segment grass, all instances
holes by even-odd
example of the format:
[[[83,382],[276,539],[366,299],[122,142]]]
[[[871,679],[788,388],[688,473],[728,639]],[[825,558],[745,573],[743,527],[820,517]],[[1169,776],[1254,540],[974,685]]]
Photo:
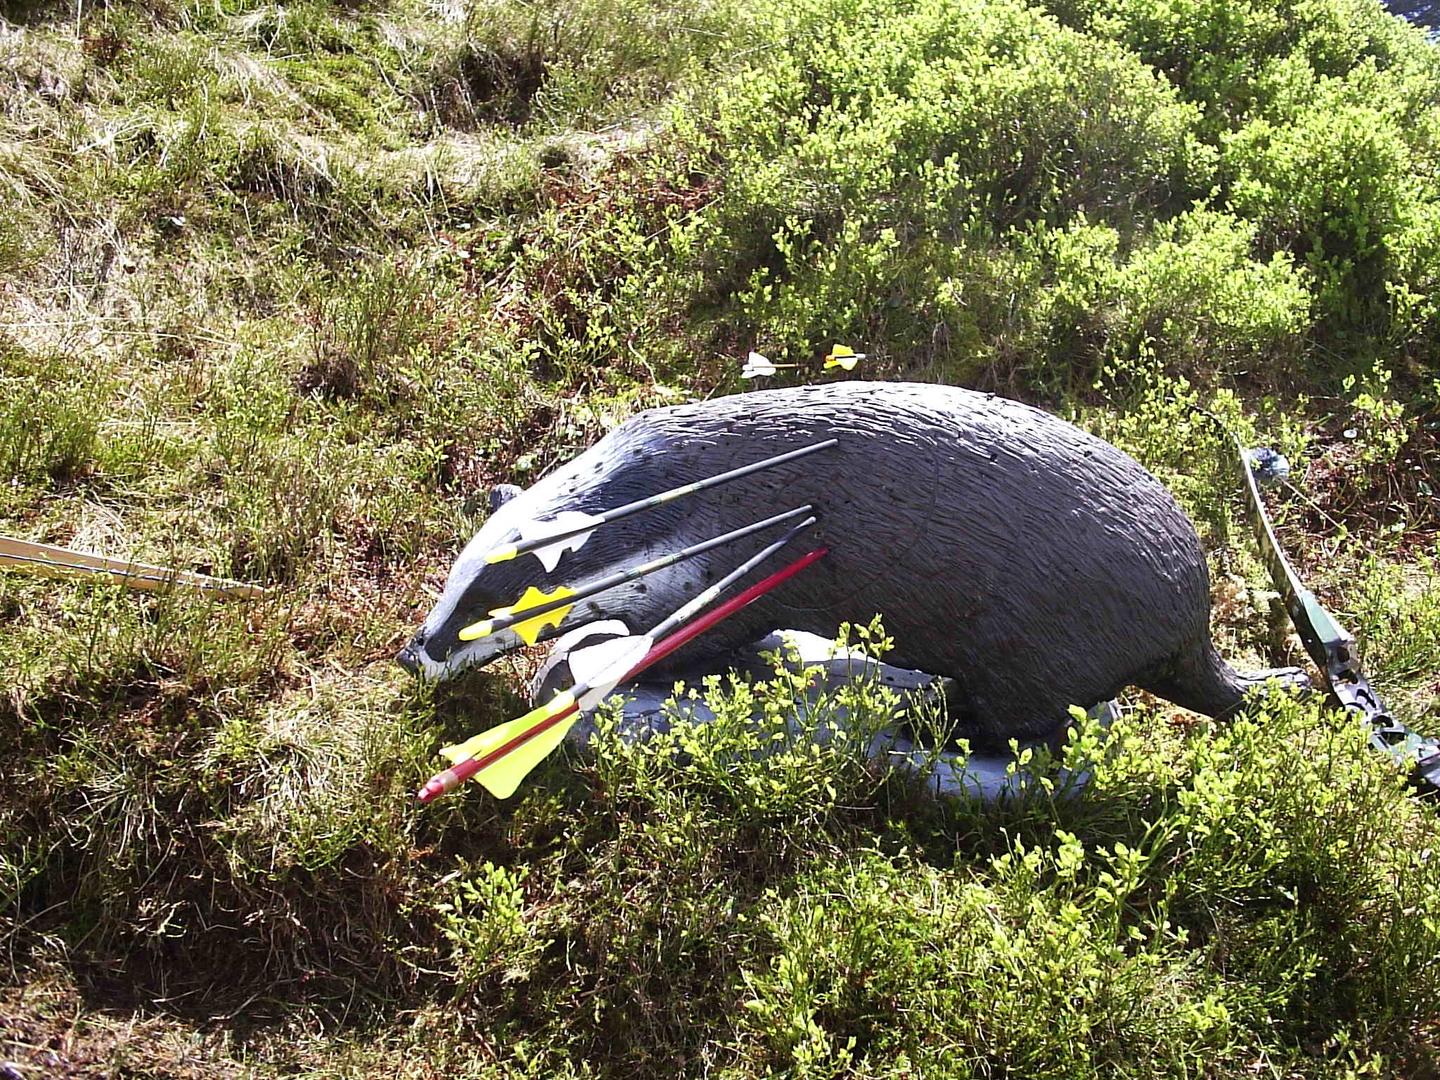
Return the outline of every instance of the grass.
[[[176,3],[6,6],[0,31],[0,533],[260,581],[275,599],[247,607],[0,576],[0,1055],[26,1075],[593,1076],[1440,1076],[1440,896],[1430,862],[1440,826],[1337,716],[1284,698],[1226,728],[1133,694],[1105,746],[1082,728],[1067,753],[1098,761],[1088,795],[990,808],[926,801],[916,780],[866,761],[860,736],[819,746],[789,724],[787,682],[705,687],[718,721],[631,747],[605,725],[592,755],[556,758],[505,806],[472,793],[422,810],[409,799],[444,744],[515,712],[531,657],[435,689],[416,686],[391,662],[500,482],[530,483],[642,407],[737,390],[747,349],[810,366],[838,339],[870,353],[860,375],[961,382],[1038,402],[1124,447],[1165,480],[1197,522],[1212,558],[1215,635],[1226,655],[1257,667],[1299,659],[1298,642],[1278,624],[1221,443],[1189,406],[1206,405],[1291,458],[1295,488],[1269,493],[1287,550],[1366,649],[1366,668],[1402,720],[1440,731],[1434,236],[1440,208],[1434,47],[1369,3],[1053,3],[1043,10],[1008,0],[721,0],[679,7],[655,0]],[[862,731],[887,712],[873,687],[848,704]]]

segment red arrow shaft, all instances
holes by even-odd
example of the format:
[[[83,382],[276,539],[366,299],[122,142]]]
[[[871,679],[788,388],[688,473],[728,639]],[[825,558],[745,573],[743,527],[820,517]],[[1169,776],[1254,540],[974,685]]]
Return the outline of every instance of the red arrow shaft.
[[[828,553],[828,549],[823,547],[811,551],[750,587],[656,643],[641,661],[625,678],[631,677],[656,663],[698,636],[810,566]]]

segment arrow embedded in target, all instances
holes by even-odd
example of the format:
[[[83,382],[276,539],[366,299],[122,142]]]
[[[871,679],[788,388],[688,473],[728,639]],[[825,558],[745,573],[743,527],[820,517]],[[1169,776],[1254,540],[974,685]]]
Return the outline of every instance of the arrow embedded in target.
[[[625,583],[637,580],[683,561],[810,513],[813,508],[807,504],[638,565],[614,573],[589,584],[574,588],[560,586],[548,593],[531,586],[515,604],[491,610],[489,618],[472,623],[459,631],[458,636],[461,641],[476,640],[504,630],[512,630],[528,644],[534,644],[544,627],[550,625],[558,627],[577,602]]]
[[[859,361],[866,358],[867,354],[856,352],[847,346],[836,343],[824,359],[824,369],[829,370],[837,367],[847,371],[853,371]]]
[[[790,462],[837,445],[839,440],[830,439],[742,466],[714,476],[665,491],[595,515],[579,511],[564,511],[548,519],[531,521],[519,526],[517,539],[486,554],[485,561],[492,564],[510,560],[527,553],[535,554],[548,573],[552,572],[566,553],[577,550],[585,544],[596,529],[638,513],[755,473]]]
[[[441,751],[453,765],[430,779],[417,794],[418,801],[429,802],[475,776],[496,798],[508,798],[532,769],[559,745],[581,712],[592,710],[620,683],[631,678],[824,557],[828,549],[817,548],[680,629],[672,631],[815,522],[810,517],[677,610],[645,634],[619,638],[572,652],[568,658],[575,685],[529,713]]]
[[[756,351],[751,351],[740,373],[741,378],[748,379],[773,376],[781,369],[795,369],[801,366],[797,364],[777,364]]]

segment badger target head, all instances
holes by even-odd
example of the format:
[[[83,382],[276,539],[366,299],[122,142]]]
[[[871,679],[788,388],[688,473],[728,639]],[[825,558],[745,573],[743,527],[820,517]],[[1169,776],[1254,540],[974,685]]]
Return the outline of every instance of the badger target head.
[[[442,681],[472,667],[481,667],[524,646],[525,642],[515,629],[502,629],[471,640],[461,640],[460,631],[489,617],[494,610],[512,605],[531,587],[553,588],[561,578],[550,579],[535,559],[512,559],[494,564],[487,562],[486,555],[518,539],[518,527],[527,517],[524,493],[517,487],[503,484],[490,493],[490,516],[464,549],[451,568],[443,592],[416,633],[395,658],[406,670],[427,680]]]

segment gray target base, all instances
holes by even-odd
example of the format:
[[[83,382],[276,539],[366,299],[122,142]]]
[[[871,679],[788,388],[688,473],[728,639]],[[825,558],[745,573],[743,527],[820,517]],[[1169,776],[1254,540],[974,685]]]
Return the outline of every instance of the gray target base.
[[[803,700],[797,697],[797,714],[803,714],[819,697],[851,680],[873,678],[897,693],[897,719],[911,710],[941,710],[951,680],[882,663],[856,649],[842,649],[829,639],[803,632],[785,630],[770,635],[731,657],[726,666],[652,679],[644,678],[619,686],[611,700],[623,700],[620,735],[634,741],[669,730],[674,716],[701,723],[715,718],[703,700],[675,696],[675,683],[684,682],[687,688],[700,688],[706,676],[725,669],[760,680],[775,675],[771,654],[779,653],[788,669],[810,671],[814,676]],[[1014,766],[1012,754],[969,754],[920,747],[898,732],[886,730],[871,741],[870,755],[925,776],[931,795],[991,802],[1018,797],[1038,784],[1036,778]],[[565,655],[591,640],[627,632],[621,622],[592,623],[560,638],[535,680],[531,695],[537,703],[570,681]],[[1089,770],[1061,770],[1055,780],[1056,795],[1077,795],[1089,780]],[[574,745],[588,747],[597,731],[592,717],[581,717],[566,738]],[[1114,701],[1093,706],[1089,714],[1107,726],[1116,714]],[[837,706],[831,716],[843,724],[844,707]],[[813,735],[823,740],[828,734],[822,726]]]

